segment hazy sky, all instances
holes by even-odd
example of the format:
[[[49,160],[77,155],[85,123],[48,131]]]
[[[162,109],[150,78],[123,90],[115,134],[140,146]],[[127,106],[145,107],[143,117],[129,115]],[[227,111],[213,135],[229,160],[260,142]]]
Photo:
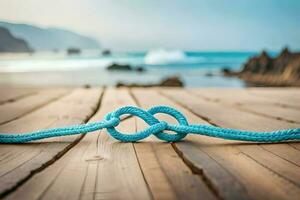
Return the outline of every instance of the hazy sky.
[[[275,50],[287,45],[293,49],[300,49],[300,0],[183,0],[68,0],[0,0],[0,20],[15,22],[29,23],[45,27],[53,26],[67,28],[97,38],[104,47],[120,50],[142,50],[160,48],[195,50],[260,50],[264,48]]]

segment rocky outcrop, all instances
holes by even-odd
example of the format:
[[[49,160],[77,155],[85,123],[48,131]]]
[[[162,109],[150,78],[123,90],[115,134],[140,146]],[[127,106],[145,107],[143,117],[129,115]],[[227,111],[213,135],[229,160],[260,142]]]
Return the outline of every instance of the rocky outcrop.
[[[239,77],[249,83],[261,85],[272,86],[300,86],[300,53],[294,53],[290,52],[286,47],[276,58],[272,58],[264,51],[260,55],[256,57],[250,58],[241,71],[236,73],[232,72],[223,73],[226,75],[235,75]]]
[[[132,71],[143,72],[146,70],[142,67],[133,67],[130,65],[124,64],[120,64],[114,63],[110,65],[105,69],[112,71]]]
[[[78,48],[68,48],[67,51],[68,55],[77,55],[81,53],[81,50]]]
[[[181,77],[175,76],[171,76],[173,77],[168,77],[162,80],[159,84],[159,86],[164,87],[182,87],[184,86],[183,81],[179,78]]]
[[[121,82],[117,83],[116,87],[183,87],[184,85],[183,81],[179,78],[181,77],[173,76],[172,77],[168,77],[164,79],[160,82],[156,84],[139,84],[133,83],[135,84],[129,84],[123,83]]]
[[[14,37],[9,31],[5,28],[0,27],[0,52],[32,52],[32,50],[26,42],[25,40]]]
[[[109,49],[105,49],[102,51],[102,55],[105,56],[110,56],[112,54],[110,50]]]
[[[130,71],[134,69],[129,65],[125,64],[123,64],[125,65],[121,64],[114,63],[110,65],[107,67],[107,70],[119,70]]]

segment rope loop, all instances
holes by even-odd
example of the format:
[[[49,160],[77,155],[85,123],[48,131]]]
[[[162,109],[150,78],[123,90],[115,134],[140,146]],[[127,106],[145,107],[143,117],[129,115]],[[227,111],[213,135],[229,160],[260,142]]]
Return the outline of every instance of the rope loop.
[[[83,124],[35,131],[26,133],[18,133],[14,134],[0,133],[0,143],[22,143],[47,138],[79,134],[85,134],[89,132],[92,132],[106,128],[112,137],[123,142],[133,142],[141,140],[153,134],[154,135],[161,140],[169,142],[175,142],[181,140],[188,134],[195,134],[232,140],[236,140],[258,142],[278,142],[296,140],[300,140],[300,128],[281,130],[266,132],[261,132],[241,130],[217,127],[217,126],[198,124],[189,124],[185,116],[180,112],[173,108],[166,106],[156,106],[146,111],[140,108],[132,106],[127,106],[118,109],[106,115],[104,120],[97,122]],[[138,117],[143,120],[150,126],[145,129],[134,133],[122,133],[115,129],[121,122],[121,116],[128,114]],[[168,124],[167,122],[158,120],[155,115],[160,113],[169,115],[177,120],[178,124]],[[174,132],[174,134],[167,133],[166,130]]]
[[[147,111],[153,116],[156,114],[160,114],[161,113],[166,114],[176,119],[176,120],[179,124],[180,125],[187,126],[189,125],[187,120],[185,116],[180,112],[176,110],[173,108],[166,106],[155,106],[157,107],[153,107]],[[167,141],[170,142],[174,142],[182,140],[188,133],[187,131],[172,131],[176,133],[175,134],[171,134],[161,131],[159,132],[154,134],[155,136],[161,140]],[[167,128],[171,125],[168,124],[164,130],[171,130]],[[154,119],[158,122],[161,122],[156,118]]]
[[[116,120],[116,118],[119,122],[122,115],[129,114],[138,117],[145,121],[149,126],[149,127],[141,131],[134,133],[122,133],[116,130],[115,126],[109,127],[107,129],[111,136],[118,140],[127,142],[131,142],[141,140],[153,134],[154,135],[161,140],[172,142],[178,141],[184,138],[188,133],[188,132],[179,131],[175,131],[174,130],[175,134],[170,134],[163,131],[168,129],[168,123],[161,121],[154,117],[155,114],[163,113],[171,116],[177,120],[180,125],[188,126],[187,120],[183,114],[176,110],[172,108],[165,106],[157,106],[152,108],[147,111],[143,110],[140,108],[132,106],[126,106],[128,107],[123,107],[115,111],[108,114],[105,118],[107,121]]]

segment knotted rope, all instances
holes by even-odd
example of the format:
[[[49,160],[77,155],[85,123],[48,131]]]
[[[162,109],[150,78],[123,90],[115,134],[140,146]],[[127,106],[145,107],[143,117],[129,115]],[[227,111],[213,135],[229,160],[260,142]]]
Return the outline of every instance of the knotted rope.
[[[19,134],[0,134],[0,143],[22,143],[46,138],[79,134],[84,134],[106,128],[112,137],[123,142],[133,142],[141,140],[153,134],[160,139],[169,142],[174,142],[179,141],[185,137],[188,133],[233,140],[261,142],[278,142],[294,140],[300,140],[300,128],[274,131],[270,132],[264,132],[244,131],[233,129],[222,128],[214,126],[208,125],[189,124],[185,116],[174,108],[163,106],[154,107],[146,111],[136,107],[128,106],[117,109],[117,110],[106,115],[104,120],[98,122],[50,129],[43,130]],[[135,133],[127,134],[121,133],[114,128],[118,126],[121,121],[120,117],[126,114],[136,116],[145,121],[149,126],[149,127],[141,131]],[[160,121],[153,116],[159,113],[167,114],[173,117],[178,121],[179,125],[170,124],[164,121]],[[164,132],[166,130],[172,131],[176,134],[171,134]]]

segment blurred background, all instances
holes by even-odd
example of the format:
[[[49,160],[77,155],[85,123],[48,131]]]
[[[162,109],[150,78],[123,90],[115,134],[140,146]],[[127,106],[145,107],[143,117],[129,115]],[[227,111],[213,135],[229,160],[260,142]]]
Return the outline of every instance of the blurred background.
[[[24,1],[12,0],[0,0],[0,85],[21,85],[92,86],[141,86],[214,87],[280,86],[300,86],[300,80],[300,6],[300,0],[288,0],[284,1],[276,0],[189,0],[185,1],[177,0],[146,1],[138,0],[87,0],[83,1],[75,0],[28,0]]]

